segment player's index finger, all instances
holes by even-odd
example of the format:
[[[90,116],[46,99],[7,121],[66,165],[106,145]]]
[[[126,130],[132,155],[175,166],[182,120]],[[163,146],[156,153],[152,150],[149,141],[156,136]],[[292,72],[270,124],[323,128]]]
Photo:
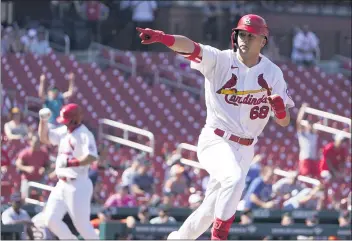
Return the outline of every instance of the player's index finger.
[[[136,30],[142,33],[144,32],[144,29],[137,27],[136,26]]]

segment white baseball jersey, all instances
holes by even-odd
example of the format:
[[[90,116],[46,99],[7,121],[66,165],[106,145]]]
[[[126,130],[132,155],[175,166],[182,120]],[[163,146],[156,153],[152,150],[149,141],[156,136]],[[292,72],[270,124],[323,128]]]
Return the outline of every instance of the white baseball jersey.
[[[59,163],[61,158],[69,159],[74,158],[80,159],[80,160],[88,155],[98,157],[95,139],[93,135],[84,124],[80,126],[71,133],[69,133],[66,126],[64,126],[54,129],[49,129],[49,141],[54,145],[59,145],[58,154],[57,158],[56,163]],[[80,175],[83,176],[88,177],[89,164],[85,166],[58,168],[57,165],[55,170],[58,177],[76,178]]]
[[[267,95],[277,94],[282,97],[285,104],[288,108],[293,107],[294,103],[288,93],[287,86],[280,68],[263,55],[260,55],[261,59],[258,64],[250,68],[245,65],[238,59],[237,54],[231,50],[226,50],[222,51],[210,46],[200,45],[203,50],[203,55],[201,63],[191,62],[191,68],[198,70],[205,76],[205,95],[207,110],[207,117],[205,127],[218,128],[244,138],[254,138],[256,140],[266,125],[271,114],[271,109],[267,99]]]
[[[19,213],[16,213],[12,206],[8,208],[1,214],[1,219],[3,224],[5,225],[9,225],[13,224],[17,221],[31,221],[31,219],[29,215],[26,210],[22,209],[19,210]],[[27,239],[27,226],[26,224],[23,226],[24,228],[23,232],[21,236],[22,239]]]

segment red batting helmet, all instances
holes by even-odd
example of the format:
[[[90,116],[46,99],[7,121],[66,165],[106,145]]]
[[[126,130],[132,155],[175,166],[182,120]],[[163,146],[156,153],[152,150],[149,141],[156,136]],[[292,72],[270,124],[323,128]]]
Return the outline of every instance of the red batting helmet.
[[[58,123],[68,125],[66,124],[70,124],[77,125],[81,123],[83,116],[82,110],[80,106],[76,104],[72,103],[71,103],[62,107],[62,108],[60,112],[60,116],[56,119]]]
[[[265,36],[268,41],[269,31],[268,27],[266,23],[266,22],[261,16],[253,14],[249,14],[244,16],[239,20],[237,27],[232,30],[233,32],[231,36],[231,40],[234,50],[237,44],[237,34],[238,30],[243,30],[248,32],[254,34]]]

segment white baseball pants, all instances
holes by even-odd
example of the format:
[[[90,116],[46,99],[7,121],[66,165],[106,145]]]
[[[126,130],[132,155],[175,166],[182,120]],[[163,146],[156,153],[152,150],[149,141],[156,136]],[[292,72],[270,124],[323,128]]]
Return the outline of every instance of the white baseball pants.
[[[216,217],[222,220],[228,220],[235,214],[237,207],[242,195],[243,190],[245,186],[245,179],[254,155],[254,146],[244,146],[221,137],[214,134],[214,129],[208,128],[204,128],[199,138],[197,153],[199,161],[203,167],[210,175],[210,177],[203,203],[190,215],[180,228],[178,232],[181,239],[196,239],[208,229]]]
[[[77,237],[71,232],[66,224],[62,220],[67,211],[68,212],[76,229],[84,239],[99,239],[99,238],[90,222],[91,201],[93,190],[93,186],[91,180],[87,177],[80,177],[72,181],[67,181],[59,180],[55,187],[52,191],[47,202],[44,212],[45,218],[45,223],[50,230],[60,239],[67,240],[77,239]]]

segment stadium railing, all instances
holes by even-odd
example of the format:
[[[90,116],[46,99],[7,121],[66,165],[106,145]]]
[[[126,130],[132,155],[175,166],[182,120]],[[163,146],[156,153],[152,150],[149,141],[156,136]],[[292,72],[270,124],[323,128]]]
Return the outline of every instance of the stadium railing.
[[[153,133],[149,131],[135,127],[130,125],[124,124],[120,122],[114,121],[107,119],[100,119],[99,122],[99,128],[98,139],[100,143],[103,139],[107,140],[127,146],[146,152],[150,154],[150,156],[154,156],[155,142],[155,138]],[[134,133],[140,135],[146,136],[149,140],[150,145],[146,145],[142,144],[129,140],[128,141],[129,135],[129,133]],[[104,125],[115,127],[115,128],[123,130],[123,137],[119,137],[104,133]]]
[[[347,138],[351,139],[351,119],[346,117],[341,116],[327,112],[316,109],[310,107],[306,107],[303,112],[312,115],[317,116],[323,119],[322,123],[314,123],[312,127],[317,130],[325,132],[336,135],[337,134],[342,134]],[[337,129],[333,127],[328,126],[328,120],[331,120],[343,123],[349,125],[349,132],[342,130]],[[301,124],[303,125],[307,125],[308,121],[304,119],[302,119]]]
[[[182,151],[184,150],[191,151],[195,151],[196,153],[197,148],[196,146],[186,143],[180,143],[177,148],[176,152],[177,154],[182,155]],[[199,162],[185,158],[183,158],[181,155],[180,161],[182,163],[196,168],[203,169],[203,168]],[[298,176],[298,180],[304,182],[314,185],[319,185],[320,183],[320,181],[316,179],[300,175]],[[275,169],[274,170],[274,174],[284,177],[291,177],[292,175],[292,173],[277,168]]]

